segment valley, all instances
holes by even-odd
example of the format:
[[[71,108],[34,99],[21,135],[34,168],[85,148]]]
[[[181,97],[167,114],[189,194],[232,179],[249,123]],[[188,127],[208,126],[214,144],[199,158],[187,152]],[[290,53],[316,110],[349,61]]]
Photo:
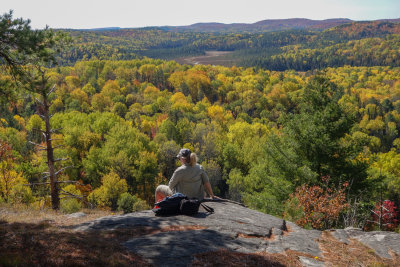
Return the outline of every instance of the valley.
[[[205,55],[199,56],[188,57],[180,58],[174,60],[180,64],[196,65],[198,64],[205,65],[218,65],[225,66],[229,67],[234,65],[239,61],[231,59],[228,56],[233,53],[229,51],[205,51]]]

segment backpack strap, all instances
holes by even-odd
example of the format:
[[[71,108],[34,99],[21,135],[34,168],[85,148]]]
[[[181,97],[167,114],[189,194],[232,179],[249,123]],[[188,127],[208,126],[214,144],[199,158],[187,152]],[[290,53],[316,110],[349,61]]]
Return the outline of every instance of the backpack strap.
[[[214,213],[214,209],[212,207],[208,206],[203,203],[201,203],[201,205],[207,212]]]

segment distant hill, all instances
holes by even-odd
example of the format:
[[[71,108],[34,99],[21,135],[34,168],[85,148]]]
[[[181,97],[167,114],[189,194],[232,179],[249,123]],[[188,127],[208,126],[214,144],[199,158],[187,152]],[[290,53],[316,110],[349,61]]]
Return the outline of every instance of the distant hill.
[[[225,24],[223,23],[198,23],[187,26],[167,27],[164,28],[169,30],[186,31],[211,32],[260,32],[276,31],[292,29],[319,29],[321,30],[333,27],[339,25],[353,22],[349,19],[338,18],[340,19],[317,20],[313,20],[301,18],[294,18],[292,19],[279,19],[265,20],[250,24],[242,23]]]
[[[215,22],[205,23],[197,23],[186,26],[160,26],[137,28],[131,28],[109,27],[86,29],[80,29],[80,31],[108,31],[131,30],[135,30],[142,29],[140,30],[158,29],[167,31],[202,32],[264,32],[301,29],[308,30],[324,30],[347,24],[370,23],[380,24],[385,22],[400,23],[400,18],[396,19],[386,19],[371,21],[356,21],[346,18],[337,18],[321,20],[315,20],[303,18],[293,18],[289,19],[274,19],[264,20],[253,23],[237,23],[227,24]]]
[[[350,23],[355,23],[357,22],[346,18],[338,18],[322,20],[314,20],[302,18],[294,18],[290,19],[279,19],[265,20],[250,24],[242,23],[238,23],[228,24],[212,22],[213,23],[198,23],[187,26],[179,26],[173,27],[171,26],[161,27],[166,30],[181,31],[210,32],[264,32],[296,29],[317,30],[323,30]],[[385,20],[372,21],[377,23],[382,22],[390,22],[399,23],[400,19],[387,19]]]
[[[384,36],[388,34],[400,34],[400,19],[395,20],[387,20],[373,21],[357,22],[353,22],[349,24],[345,24],[325,30],[321,37],[325,38],[329,37],[334,38],[359,39],[364,38],[380,37]]]
[[[79,30],[83,31],[113,31],[122,29],[119,27],[104,27],[102,28],[98,28],[82,29]]]
[[[315,68],[315,63],[308,64],[308,57],[301,62],[296,62],[295,67],[281,60],[287,60],[284,54],[292,54],[285,46],[296,46],[301,56],[296,54],[296,58],[302,58],[306,55],[312,55],[316,53],[332,59],[335,46],[339,44],[352,50],[356,49],[362,58],[366,51],[371,52],[370,48],[358,46],[354,47],[354,43],[347,43],[351,41],[372,38],[381,38],[380,42],[385,41],[396,50],[398,37],[390,35],[400,35],[400,19],[358,22],[346,19],[312,20],[298,18],[300,19],[270,20],[265,20],[252,24],[199,23],[188,26],[168,27],[152,27],[123,29],[117,28],[101,28],[85,30],[66,30],[75,40],[75,44],[69,49],[65,49],[60,59],[60,64],[72,64],[79,60],[95,59],[120,60],[145,57],[173,60],[181,60],[186,57],[205,56],[208,51],[226,51],[233,52],[217,58],[215,62],[211,63],[209,55],[207,58],[209,64],[224,64],[220,62],[234,62],[238,65],[251,66],[260,66],[272,69],[287,69],[289,65],[293,68],[299,70]],[[385,60],[385,65],[398,66],[398,63],[386,63],[389,58],[398,59],[394,56],[379,54],[373,60],[368,58],[368,64],[382,65]],[[358,65],[367,61],[348,62],[349,58],[344,56],[341,61],[336,62],[334,66],[345,64]],[[374,48],[379,50],[375,39],[361,43],[367,45],[372,44]],[[281,57],[270,58],[274,56],[282,55]],[[326,58],[325,63],[331,61]]]

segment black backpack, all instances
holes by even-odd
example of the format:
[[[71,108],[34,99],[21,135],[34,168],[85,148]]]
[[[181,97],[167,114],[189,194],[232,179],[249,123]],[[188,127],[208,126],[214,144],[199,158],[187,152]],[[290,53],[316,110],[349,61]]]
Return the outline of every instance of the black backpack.
[[[153,208],[153,212],[157,215],[163,216],[168,215],[177,215],[179,214],[192,216],[197,214],[201,204],[205,210],[209,212],[214,212],[214,209],[201,203],[202,202],[195,198],[189,199],[185,194],[177,193],[169,197],[164,198],[161,202],[155,203],[155,207]]]
[[[181,200],[180,205],[180,213],[182,214],[191,216],[197,214],[201,203],[198,199],[194,198],[192,199],[185,199]]]
[[[180,206],[181,200],[186,199],[188,199],[186,195],[179,193],[177,193],[173,195],[165,198],[159,202],[155,203],[155,206],[152,211],[157,215],[175,215],[180,214]]]
[[[213,213],[214,211],[214,209],[206,205],[197,199],[195,198],[191,198],[193,199],[185,199],[181,200],[180,207],[180,213],[184,215],[187,215],[192,216],[197,214],[199,210],[200,205],[208,212]]]

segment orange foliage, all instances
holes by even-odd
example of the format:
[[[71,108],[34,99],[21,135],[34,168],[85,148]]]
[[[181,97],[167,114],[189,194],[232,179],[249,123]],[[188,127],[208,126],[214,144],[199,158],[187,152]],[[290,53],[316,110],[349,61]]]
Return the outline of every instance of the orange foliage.
[[[349,186],[347,182],[337,189],[333,189],[329,187],[329,176],[322,177],[324,185],[323,187],[316,185],[311,186],[307,185],[303,185],[297,188],[295,192],[290,197],[299,199],[298,206],[299,208],[303,208],[304,214],[296,223],[302,226],[309,225],[316,229],[326,229],[332,226],[338,218],[341,212],[348,207],[348,203],[346,203],[346,196],[345,189]]]

